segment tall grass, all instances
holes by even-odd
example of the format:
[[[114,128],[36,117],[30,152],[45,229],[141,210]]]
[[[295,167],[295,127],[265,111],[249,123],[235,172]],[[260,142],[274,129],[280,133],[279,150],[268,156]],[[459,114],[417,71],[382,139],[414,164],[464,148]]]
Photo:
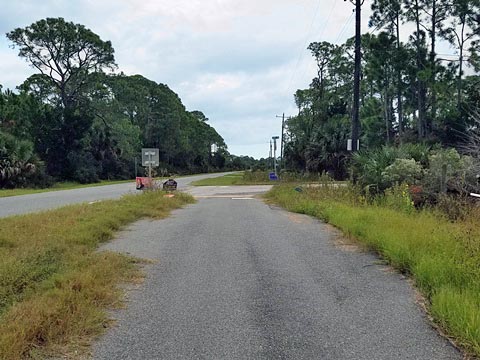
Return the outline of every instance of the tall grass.
[[[245,183],[259,184],[264,183],[270,184],[279,183],[304,182],[314,183],[317,182],[331,181],[331,179],[327,174],[312,173],[304,174],[296,172],[283,171],[279,172],[279,180],[275,182],[269,179],[269,175],[272,171],[245,171],[243,178],[244,178]]]
[[[173,209],[193,201],[188,195],[178,194],[173,198],[164,198],[162,192],[150,192],[140,195],[131,195],[118,200],[106,201],[90,205],[75,205],[43,213],[0,219],[0,359],[43,358],[53,354],[63,354],[84,349],[92,337],[100,333],[109,323],[104,309],[121,305],[121,293],[118,288],[120,282],[137,280],[140,275],[136,260],[119,254],[97,251],[99,244],[112,238],[114,232],[129,223],[144,217],[164,217]]]
[[[328,182],[333,182],[331,178],[324,174],[301,174],[293,172],[281,172],[279,179],[275,181],[270,180],[269,176],[270,172],[264,171],[246,171],[244,172],[238,172],[217,177],[199,180],[192,183],[195,186],[218,186],[241,185],[272,185],[280,183],[305,182],[311,183]]]
[[[208,178],[192,182],[192,185],[197,186],[219,186],[242,185],[247,185],[247,183],[242,172],[235,173],[224,175],[216,177]]]
[[[318,217],[323,219],[343,230],[347,235],[357,239],[380,254],[399,270],[412,276],[419,288],[428,300],[432,316],[446,331],[469,350],[480,356],[480,227],[478,222],[480,218],[480,208],[473,209],[467,219],[454,223],[431,210],[417,211],[406,206],[400,206],[396,209],[385,206],[385,202],[370,203],[351,189],[330,187],[308,188],[299,193],[290,186],[281,186],[274,189],[266,196],[289,210]]]

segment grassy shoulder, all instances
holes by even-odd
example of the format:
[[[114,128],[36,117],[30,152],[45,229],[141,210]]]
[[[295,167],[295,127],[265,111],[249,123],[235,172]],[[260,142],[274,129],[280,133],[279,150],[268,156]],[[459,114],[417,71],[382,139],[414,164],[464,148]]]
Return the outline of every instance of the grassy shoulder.
[[[237,172],[239,173],[234,173],[212,178],[203,179],[198,181],[192,182],[192,185],[197,186],[221,186],[244,185],[267,184],[272,184],[268,180],[260,179],[250,179],[242,172]]]
[[[10,197],[14,196],[25,195],[48,192],[55,191],[68,190],[84,188],[103,186],[130,183],[135,184],[135,178],[130,180],[101,180],[100,182],[87,184],[82,184],[75,182],[59,182],[48,188],[29,188],[7,189],[0,189],[0,198],[5,197]],[[168,179],[167,177],[162,177],[154,179],[159,182],[162,182]],[[178,176],[174,176],[174,178],[180,178],[187,177],[193,175],[182,175]]]
[[[371,249],[377,252],[399,270],[410,275],[428,301],[429,311],[439,325],[460,344],[476,355],[480,355],[480,227],[478,223],[480,211],[463,221],[453,223],[430,211],[417,211],[406,205],[403,209],[395,209],[384,204],[369,205],[347,188],[335,188],[326,186],[321,188],[305,189],[301,192],[295,191],[292,186],[277,186],[266,197],[291,211],[310,215],[323,219],[339,228],[346,234],[365,244]],[[399,201],[403,200],[400,193]]]
[[[83,184],[72,182],[63,182],[57,183],[50,188],[38,189],[29,188],[9,189],[0,189],[0,197],[9,197],[13,196],[24,195],[47,192],[56,191],[84,188],[102,186],[119,184],[128,183],[135,183],[135,180],[125,180],[113,181],[103,180],[97,183],[87,184]]]
[[[146,192],[141,195],[126,196],[119,200],[105,201],[99,203],[76,205],[42,213],[0,219],[0,359],[42,358],[60,354],[70,354],[83,351],[92,338],[103,332],[109,321],[105,310],[121,306],[122,293],[118,286],[122,282],[131,282],[141,278],[137,260],[120,254],[108,252],[98,252],[98,245],[112,238],[115,231],[129,223],[145,217],[161,218],[167,216],[171,210],[193,202],[193,197],[179,193],[173,198],[165,198],[163,192]]]
[[[222,186],[245,185],[274,185],[280,183],[291,183],[295,181],[299,181],[297,177],[293,177],[288,174],[284,176],[281,180],[277,181],[271,181],[269,178],[269,172],[261,171],[245,171],[243,172],[238,172],[217,177],[204,179],[198,181],[192,182],[192,185],[197,186]],[[313,180],[309,179],[302,179],[309,183],[317,183],[318,179]]]
[[[243,172],[238,172],[217,177],[205,179],[193,182],[192,185],[197,186],[222,186],[245,185],[270,185],[283,184],[287,183],[291,184],[300,182],[306,184],[314,185],[322,184],[325,179],[317,175],[308,176],[310,177],[300,176],[295,173],[282,173],[281,178],[276,181],[269,180],[269,172],[263,171],[245,171]],[[335,182],[336,186],[341,186],[346,185],[346,182]]]

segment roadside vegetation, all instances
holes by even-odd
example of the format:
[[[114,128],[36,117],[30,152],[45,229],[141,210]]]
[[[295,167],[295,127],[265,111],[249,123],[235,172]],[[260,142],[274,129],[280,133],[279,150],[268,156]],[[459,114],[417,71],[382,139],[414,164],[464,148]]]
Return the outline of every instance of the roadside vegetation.
[[[197,186],[218,186],[241,185],[245,185],[244,174],[242,173],[232,173],[234,174],[229,174],[217,177],[199,180],[191,183],[192,185]]]
[[[221,176],[213,178],[208,178],[193,182],[192,185],[197,186],[219,186],[242,185],[272,185],[272,181],[269,180],[268,172],[262,171],[245,171]]]
[[[480,356],[480,204],[470,194],[480,194],[480,65],[479,61],[480,41],[479,2],[471,0],[443,2],[434,1],[372,0],[369,26],[375,30],[362,35],[362,75],[360,97],[360,151],[352,155],[345,146],[351,137],[353,102],[354,38],[348,39],[341,45],[319,39],[307,46],[317,65],[317,75],[306,88],[297,90],[294,97],[299,113],[286,119],[285,127],[282,168],[302,174],[324,173],[337,180],[351,179],[350,186],[339,187],[328,182],[321,186],[283,185],[274,188],[267,197],[290,210],[316,216],[326,220],[379,253],[398,269],[412,277],[427,299],[430,311],[436,322],[460,343]],[[443,44],[457,51],[450,60],[436,51]]]
[[[473,115],[480,110],[480,23],[477,16],[480,11],[480,3],[475,0],[432,1],[427,0],[373,0],[363,5],[372,9],[368,21],[371,30],[361,36],[362,48],[360,106],[360,120],[361,124],[360,149],[371,149],[408,143],[426,144],[446,148],[462,149],[472,128],[477,127]],[[348,179],[350,154],[347,150],[347,140],[351,138],[351,117],[353,106],[353,86],[355,39],[351,38],[342,43],[331,43],[319,38],[307,47],[317,65],[317,76],[313,78],[307,88],[297,90],[294,96],[299,113],[287,118],[285,127],[283,160],[288,169],[303,172],[318,173],[327,172],[336,179]],[[452,50],[451,57],[437,52],[444,45]]]
[[[220,186],[243,185],[273,185],[281,183],[293,183],[297,182],[308,183],[321,183],[322,181],[330,179],[328,176],[321,174],[308,174],[308,175],[285,171],[281,173],[279,179],[275,181],[269,180],[269,171],[255,170],[247,170],[249,171],[239,172],[233,174],[229,174],[213,178],[203,179],[198,181],[192,182],[192,185],[197,186]],[[346,182],[335,181],[336,184],[346,184]]]
[[[122,292],[119,287],[120,283],[141,280],[138,260],[124,255],[98,250],[99,245],[113,237],[114,232],[127,224],[144,217],[163,218],[172,210],[194,201],[192,197],[179,193],[172,198],[165,198],[163,192],[146,192],[141,195],[126,196],[119,200],[70,206],[42,213],[0,219],[0,359],[44,358],[56,355],[70,355],[82,353],[93,337],[102,333],[109,323],[106,309],[122,306]]]
[[[90,29],[61,18],[47,18],[35,22],[23,28],[12,29],[6,36],[10,45],[37,71],[14,90],[0,87],[0,189],[35,188],[47,188],[58,182],[71,181],[82,183],[96,183],[102,180],[112,179],[119,180],[133,178],[138,170],[143,175],[145,169],[135,165],[140,161],[142,147],[158,148],[160,155],[157,175],[203,173],[227,170],[242,170],[257,162],[251,157],[231,155],[221,135],[209,124],[207,116],[199,110],[187,111],[178,95],[165,84],[154,82],[141,75],[127,76],[120,72],[114,74],[110,71],[118,68],[115,62],[113,45],[110,41],[102,39]]]
[[[476,355],[480,355],[480,201],[470,196],[470,192],[479,192],[479,159],[474,154],[462,155],[453,149],[432,148],[420,145],[406,145],[399,147],[384,147],[355,154],[350,162],[350,171],[355,181],[345,186],[339,186],[331,180],[317,186],[284,184],[273,188],[267,198],[291,211],[318,217],[341,229],[346,235],[358,240],[387,260],[398,270],[412,277],[427,301],[427,306],[436,323],[459,344]]]

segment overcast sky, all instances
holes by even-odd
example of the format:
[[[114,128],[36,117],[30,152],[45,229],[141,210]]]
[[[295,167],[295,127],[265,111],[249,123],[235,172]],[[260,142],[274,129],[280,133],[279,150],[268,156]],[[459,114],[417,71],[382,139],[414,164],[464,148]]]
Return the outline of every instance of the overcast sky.
[[[315,73],[315,63],[306,48],[311,41],[343,42],[354,33],[353,5],[341,0],[45,0],[24,0],[20,1],[0,0],[1,9],[0,18],[0,83],[6,88],[15,88],[34,72],[10,45],[4,34],[18,27],[25,27],[38,20],[48,17],[63,17],[67,20],[83,24],[104,39],[112,41],[119,70],[129,75],[140,74],[154,81],[166,84],[180,96],[187,109],[204,111],[210,123],[223,136],[232,154],[258,157],[268,157],[269,139],[281,133],[281,121],[275,115],[292,115],[296,112],[293,96],[297,88],[307,88]],[[369,5],[367,0],[364,15],[364,24],[366,29]]]

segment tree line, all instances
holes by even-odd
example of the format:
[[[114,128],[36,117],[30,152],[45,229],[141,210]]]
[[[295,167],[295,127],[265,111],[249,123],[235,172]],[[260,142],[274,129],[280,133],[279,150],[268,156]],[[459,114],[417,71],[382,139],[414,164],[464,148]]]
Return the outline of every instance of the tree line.
[[[243,162],[229,154],[224,140],[208,122],[208,118],[200,111],[187,111],[180,98],[167,85],[155,82],[140,75],[128,76],[122,73],[112,73],[117,67],[111,42],[102,40],[98,35],[81,25],[66,21],[62,18],[49,18],[35,22],[28,27],[15,29],[6,35],[18,52],[37,72],[18,86],[18,91],[4,90],[0,87],[0,187],[37,186],[47,186],[55,181],[70,180],[82,182],[94,182],[100,179],[125,179],[135,176],[135,158],[140,156],[142,147],[160,148],[160,173],[185,173],[204,172],[243,167]],[[216,145],[217,152],[211,153],[212,145]]]
[[[475,117],[480,105],[480,14],[480,2],[476,0],[372,0],[372,15],[369,21],[370,31],[362,35],[362,70],[360,104],[361,124],[360,148],[364,150],[410,143],[421,143],[431,147],[452,147],[460,150],[468,141],[468,134],[477,128]],[[347,140],[350,136],[350,126],[353,96],[354,42],[353,38],[340,45],[324,42],[313,42],[308,47],[317,64],[317,74],[308,88],[298,90],[294,95],[299,114],[288,120],[285,147],[285,159],[287,168],[304,172],[329,172],[336,178],[348,177],[348,164],[350,156],[346,149]],[[454,49],[454,57],[448,57],[437,52],[439,47]]]

